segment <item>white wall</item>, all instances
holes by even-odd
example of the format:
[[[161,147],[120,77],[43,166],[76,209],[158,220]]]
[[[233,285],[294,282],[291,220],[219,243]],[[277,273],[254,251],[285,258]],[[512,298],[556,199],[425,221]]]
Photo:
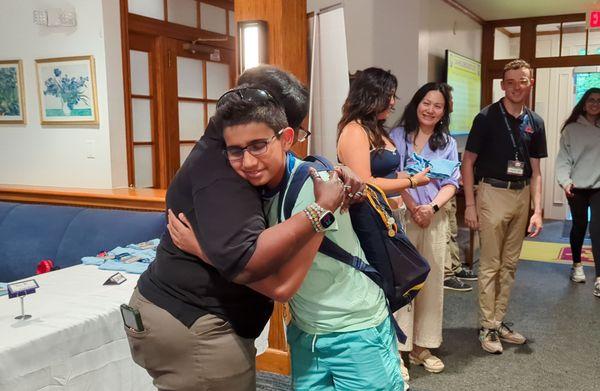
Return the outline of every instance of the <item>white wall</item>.
[[[12,38],[0,40],[0,56],[4,59],[23,59],[27,121],[27,125],[0,125],[0,183],[7,184],[94,188],[126,187],[126,163],[120,33],[119,0],[81,0],[77,1],[45,0],[20,0],[0,2],[0,32],[2,36]],[[95,57],[99,116],[100,125],[95,126],[71,125],[41,126],[35,66],[35,59],[73,56],[90,55]],[[48,8],[74,9],[77,14],[77,27],[50,28],[32,24],[33,10]],[[87,158],[91,153],[95,158]]]
[[[476,60],[481,61],[481,43],[482,29],[479,24],[441,0],[379,0],[375,1],[353,0],[343,0],[345,10],[349,68],[350,72],[370,66],[375,66],[391,70],[398,79],[398,101],[394,115],[390,119],[390,123],[395,122],[401,115],[403,109],[417,89],[427,81],[443,81],[445,50],[448,49]]]

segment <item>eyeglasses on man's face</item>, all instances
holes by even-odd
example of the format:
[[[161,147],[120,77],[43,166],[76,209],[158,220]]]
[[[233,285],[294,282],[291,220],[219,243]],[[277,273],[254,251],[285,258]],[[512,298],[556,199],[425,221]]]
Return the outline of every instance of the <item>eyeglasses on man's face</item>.
[[[300,142],[304,142],[311,134],[311,132],[301,127],[299,127],[297,131],[297,141]]]

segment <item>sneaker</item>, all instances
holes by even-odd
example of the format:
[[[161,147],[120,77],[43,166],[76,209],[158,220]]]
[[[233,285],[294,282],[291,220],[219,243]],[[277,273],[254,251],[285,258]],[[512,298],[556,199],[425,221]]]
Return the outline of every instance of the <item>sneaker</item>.
[[[575,265],[574,263],[574,265],[571,269],[570,275],[570,279],[574,282],[579,283],[585,283],[586,278],[584,272],[583,267],[581,264]]]
[[[455,277],[456,277],[463,280],[470,281],[476,281],[478,277],[477,276],[474,272],[469,269],[463,267],[459,272],[455,273]]]
[[[482,347],[486,352],[494,354],[500,354],[504,351],[501,343],[499,339],[497,330],[491,329],[481,328],[479,332],[479,338]]]
[[[401,371],[402,377],[405,383],[407,383],[410,379],[409,371],[408,370],[404,363],[404,362],[401,358]]]
[[[411,364],[418,365],[423,365],[424,369],[432,373],[439,373],[443,371],[445,366],[441,360],[437,357],[431,354],[431,353],[428,349],[424,349],[418,356],[413,356],[412,351],[409,355],[409,359]]]
[[[504,342],[521,345],[526,343],[527,339],[519,333],[512,330],[509,326],[512,326],[512,323],[505,323],[503,321],[497,331],[499,336],[500,340]]]
[[[444,280],[444,289],[447,289],[456,291],[467,292],[472,290],[471,286],[466,284],[457,278],[453,276]]]
[[[600,277],[598,278],[597,278],[595,282],[593,294],[597,297],[600,297]]]
[[[410,379],[409,373],[408,370],[404,364],[403,360],[401,358],[401,363],[400,365],[401,369],[401,373],[403,381],[404,387],[404,391],[408,391],[410,388],[408,382]]]

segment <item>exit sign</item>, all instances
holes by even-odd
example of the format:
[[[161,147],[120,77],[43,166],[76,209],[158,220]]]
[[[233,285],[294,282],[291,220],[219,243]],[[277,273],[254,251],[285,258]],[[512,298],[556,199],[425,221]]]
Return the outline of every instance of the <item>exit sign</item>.
[[[593,29],[600,29],[600,10],[595,10],[597,11],[589,11],[587,20],[588,22],[588,27],[590,30]]]

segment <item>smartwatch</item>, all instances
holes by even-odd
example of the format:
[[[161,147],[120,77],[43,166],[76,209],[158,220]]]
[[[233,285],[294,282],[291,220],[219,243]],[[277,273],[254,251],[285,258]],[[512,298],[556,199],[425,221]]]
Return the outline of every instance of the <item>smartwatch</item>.
[[[324,230],[328,228],[335,222],[335,218],[334,214],[330,211],[326,209],[325,213],[320,214],[319,219],[319,223]]]
[[[438,212],[440,208],[439,207],[438,205],[434,203],[430,203],[430,205],[433,209],[433,212],[436,213]]]

